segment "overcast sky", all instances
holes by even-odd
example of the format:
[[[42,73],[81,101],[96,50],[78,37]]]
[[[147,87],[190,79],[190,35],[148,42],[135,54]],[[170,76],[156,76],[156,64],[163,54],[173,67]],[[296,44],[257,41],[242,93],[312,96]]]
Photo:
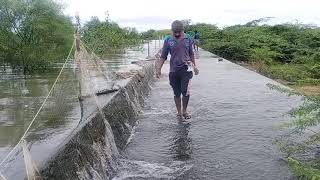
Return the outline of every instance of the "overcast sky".
[[[307,24],[313,24],[320,25],[320,0],[218,0],[195,0],[191,1],[187,0],[182,1],[178,0],[159,0],[155,1],[149,0],[65,0],[58,0],[66,5],[65,13],[72,16],[78,12],[82,21],[86,21],[92,16],[97,16],[101,19],[105,19],[107,10],[111,19],[124,27],[135,27],[141,31],[151,29],[159,29],[170,28],[170,23],[176,19],[191,19],[193,23],[202,22],[216,24],[220,27],[237,24],[243,24],[249,21],[265,17],[275,17],[274,22],[293,22],[297,21]]]

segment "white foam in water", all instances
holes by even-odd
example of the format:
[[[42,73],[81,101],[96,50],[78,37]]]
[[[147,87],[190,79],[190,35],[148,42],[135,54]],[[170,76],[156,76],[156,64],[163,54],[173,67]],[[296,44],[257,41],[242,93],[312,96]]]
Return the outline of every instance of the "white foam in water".
[[[103,180],[103,178],[99,175],[97,171],[96,171],[92,168],[86,169],[84,167],[82,171],[78,171],[77,174],[78,177],[76,177],[80,180],[92,179],[97,180]],[[90,175],[89,175],[87,171],[90,171]]]
[[[135,131],[136,133],[136,128],[138,127],[139,121],[136,121],[136,122],[131,131],[131,133],[127,141],[126,146],[131,142],[134,137]]]
[[[144,111],[144,114],[142,115],[159,115],[168,114],[172,113],[168,110],[155,108],[150,109],[154,111]]]
[[[126,128],[130,129],[129,130],[129,132],[131,132],[126,144],[127,145],[128,145],[134,136],[135,130],[137,123],[136,124],[136,125],[132,127],[130,124],[126,123],[125,124]]]
[[[34,173],[38,170],[36,170],[34,164],[32,160],[31,155],[29,151],[25,140],[21,143],[24,159],[27,175],[27,179],[30,180],[36,179],[36,173]]]
[[[0,180],[8,180],[4,177],[5,176],[1,174],[1,171],[0,174]]]
[[[93,175],[92,179],[99,180],[103,180],[103,179],[99,174],[97,171],[92,168],[90,168],[90,172],[91,171]]]
[[[123,180],[127,178],[142,178],[151,179],[149,178],[158,179],[175,179],[175,178],[180,176],[192,168],[192,165],[186,165],[186,163],[179,161],[173,161],[168,167],[164,164],[160,163],[151,163],[143,161],[135,161],[122,159],[121,162],[122,167],[120,168],[118,173],[116,177],[113,178],[113,180]]]

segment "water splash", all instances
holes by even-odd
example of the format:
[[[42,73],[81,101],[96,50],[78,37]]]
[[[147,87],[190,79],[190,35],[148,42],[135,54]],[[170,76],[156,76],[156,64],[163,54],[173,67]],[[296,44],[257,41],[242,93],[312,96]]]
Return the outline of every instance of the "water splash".
[[[1,174],[1,171],[0,174],[0,180],[8,180],[4,177],[5,176]]]
[[[27,143],[24,139],[21,144],[22,149],[24,158],[25,166],[27,174],[27,179],[30,180],[35,180],[36,178],[36,172],[38,172],[38,171],[35,166],[33,161],[32,160],[30,152],[27,146]]]
[[[117,176],[112,179],[115,180],[121,180],[129,178],[153,179],[174,179],[182,175],[188,171],[192,168],[192,165],[186,165],[186,163],[179,161],[174,161],[170,164],[158,163],[151,163],[143,161],[136,161],[123,159],[119,162],[121,163],[121,167],[119,172]]]

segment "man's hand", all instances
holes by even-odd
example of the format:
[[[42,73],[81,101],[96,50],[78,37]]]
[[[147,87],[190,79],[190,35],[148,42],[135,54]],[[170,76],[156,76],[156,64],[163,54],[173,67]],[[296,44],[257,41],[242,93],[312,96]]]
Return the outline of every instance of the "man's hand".
[[[194,71],[195,75],[198,75],[199,74],[199,70],[195,65],[194,67]]]
[[[161,77],[161,69],[164,63],[165,59],[161,58],[160,59],[160,60],[156,62],[156,77],[159,78]]]

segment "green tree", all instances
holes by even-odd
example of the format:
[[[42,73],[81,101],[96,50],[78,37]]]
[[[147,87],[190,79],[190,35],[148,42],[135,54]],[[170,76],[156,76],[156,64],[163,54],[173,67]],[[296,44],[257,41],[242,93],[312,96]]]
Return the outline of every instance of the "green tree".
[[[156,31],[153,29],[151,29],[147,31],[142,33],[141,35],[143,39],[148,40],[155,39],[156,38],[155,35]]]
[[[15,68],[23,69],[24,74],[36,70],[42,70],[47,68],[50,64],[61,60],[66,57],[73,40],[73,33],[74,29],[70,18],[65,16],[62,11],[62,6],[51,0],[1,0],[0,5],[0,59]]]
[[[82,30],[83,32],[83,39],[86,44],[98,54],[102,56],[106,55],[110,53],[120,51],[127,47],[138,44],[140,41],[140,36],[135,28],[122,28],[117,24],[108,20],[102,21],[99,20],[98,17],[92,17],[90,21],[85,24]]]

